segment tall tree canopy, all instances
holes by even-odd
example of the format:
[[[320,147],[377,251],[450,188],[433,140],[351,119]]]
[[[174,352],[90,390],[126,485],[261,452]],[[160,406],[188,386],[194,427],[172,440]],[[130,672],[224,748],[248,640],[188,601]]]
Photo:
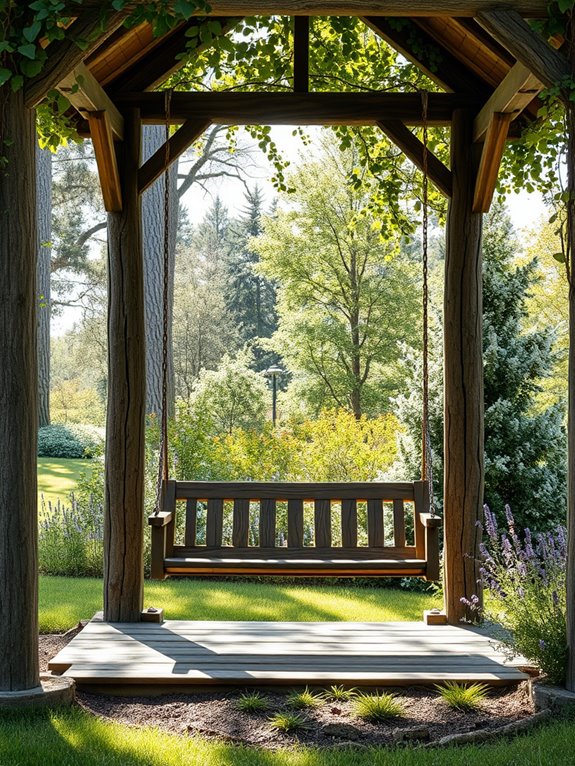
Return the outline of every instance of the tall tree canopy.
[[[398,259],[401,236],[390,215],[374,221],[370,212],[371,194],[377,184],[367,171],[359,169],[357,152],[352,148],[343,153],[325,144],[321,160],[303,164],[290,180],[295,189],[288,205],[279,210],[276,218],[266,220],[263,234],[252,245],[262,258],[262,272],[278,284],[279,329],[274,337],[274,347],[282,354],[295,378],[302,384],[305,397],[316,406],[338,406],[353,412],[357,418],[385,407],[387,397],[396,387],[395,363],[398,357],[400,341],[414,342],[419,298],[417,265],[406,258]],[[362,175],[362,183],[355,188],[348,181],[354,171]]]

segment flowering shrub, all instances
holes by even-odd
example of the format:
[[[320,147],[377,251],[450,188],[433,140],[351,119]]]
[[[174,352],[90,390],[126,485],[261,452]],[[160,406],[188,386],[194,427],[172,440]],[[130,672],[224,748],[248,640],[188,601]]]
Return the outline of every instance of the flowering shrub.
[[[516,654],[521,654],[538,665],[552,683],[564,683],[567,654],[566,635],[566,607],[565,580],[567,547],[565,529],[559,525],[553,531],[538,534],[534,539],[529,529],[525,529],[521,540],[515,529],[515,524],[509,505],[505,508],[508,530],[502,533],[498,530],[495,516],[486,505],[484,511],[487,541],[480,546],[482,583],[489,591],[484,616],[503,627],[503,642]],[[463,599],[467,606],[477,611],[479,607],[479,599],[474,595],[470,601]]]
[[[56,504],[42,500],[39,527],[39,569],[42,574],[74,576],[103,576],[103,510],[101,505],[93,502],[81,504],[70,494],[70,506],[64,505],[58,500]]]

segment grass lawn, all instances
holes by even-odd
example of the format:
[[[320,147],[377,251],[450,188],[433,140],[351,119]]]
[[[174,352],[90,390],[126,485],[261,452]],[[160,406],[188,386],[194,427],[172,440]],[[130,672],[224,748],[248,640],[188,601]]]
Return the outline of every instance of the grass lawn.
[[[80,459],[38,458],[38,496],[43,495],[47,503],[48,499],[53,502],[58,498],[66,500],[70,492],[74,490],[80,477],[81,472],[91,470],[91,460]]]
[[[419,749],[321,750],[297,747],[275,751],[265,751],[221,743],[209,742],[197,737],[179,737],[158,732],[152,729],[137,729],[99,720],[80,710],[4,715],[0,720],[0,766],[94,766],[225,766],[486,766],[566,766],[573,763],[573,743],[575,725],[567,721],[553,723],[527,735],[486,745],[444,749]]]
[[[309,586],[189,579],[158,582],[147,581],[145,585],[145,606],[164,607],[167,619],[305,621],[408,621],[421,620],[423,611],[440,605],[440,599],[428,593],[416,593],[397,589],[352,587],[344,585]],[[40,580],[40,632],[57,632],[66,630],[82,619],[87,619],[102,608],[102,581],[98,579],[42,576]]]

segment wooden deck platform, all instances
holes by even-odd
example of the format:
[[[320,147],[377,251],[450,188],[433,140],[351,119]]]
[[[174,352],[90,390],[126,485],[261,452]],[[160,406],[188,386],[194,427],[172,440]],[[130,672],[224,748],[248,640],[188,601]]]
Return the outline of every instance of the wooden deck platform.
[[[433,684],[446,680],[479,681],[492,685],[514,684],[528,677],[508,661],[484,632],[473,627],[427,626],[423,622],[369,623],[167,621],[163,623],[111,624],[94,619],[48,665],[53,672],[73,677],[80,686],[119,686],[131,693],[153,685],[179,691],[183,685],[196,687],[206,685],[329,685],[334,683],[367,686],[389,686]]]

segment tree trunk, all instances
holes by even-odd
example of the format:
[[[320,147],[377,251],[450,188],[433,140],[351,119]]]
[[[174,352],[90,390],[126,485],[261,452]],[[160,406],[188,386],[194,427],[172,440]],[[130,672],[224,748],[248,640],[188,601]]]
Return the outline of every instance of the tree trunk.
[[[104,538],[104,614],[106,621],[139,621],[143,602],[144,449],[145,441],[145,344],[143,262],[139,195],[137,184],[140,150],[140,122],[138,110],[132,110],[125,116],[125,139],[119,150],[119,165],[122,183],[123,212],[108,214],[108,268],[109,290],[108,337],[108,397],[105,480],[106,484]]]
[[[568,657],[566,675],[566,688],[570,691],[575,691],[575,277],[573,273],[575,250],[575,103],[568,101],[566,107],[566,126],[568,137],[568,152],[567,159],[568,181],[567,228],[569,279],[569,347],[568,370],[568,493],[567,526],[568,548],[566,574],[566,609]],[[571,69],[575,72],[575,49],[574,44],[575,30],[572,26],[568,33],[569,43],[567,47],[571,61]]]
[[[448,621],[452,624],[475,617],[460,600],[479,593],[478,548],[481,533],[477,524],[482,514],[484,471],[483,464],[483,377],[482,354],[482,264],[481,241],[482,215],[471,213],[476,174],[472,138],[472,116],[462,110],[456,110],[453,116],[451,135],[451,166],[453,178],[453,194],[449,204],[446,245],[444,311],[444,516],[445,544],[444,553],[445,599]]]
[[[163,305],[165,205],[165,176],[162,176],[144,192],[142,199],[142,226],[144,261],[145,306],[146,318],[146,341],[147,413],[161,413],[162,393]],[[172,329],[172,320],[174,292],[175,247],[177,230],[179,206],[177,187],[177,161],[169,169],[169,284],[168,361],[168,412],[173,415],[174,405],[174,379]],[[165,127],[161,125],[150,125],[143,128],[142,154],[144,162],[165,143]]]
[[[25,109],[22,90],[12,93],[9,85],[0,89],[0,154],[7,160],[0,174],[0,532],[0,604],[2,615],[0,622],[0,691],[15,691],[36,688],[39,684],[38,650],[37,549],[37,410],[36,281],[35,117],[33,111]]]
[[[52,223],[52,153],[48,150],[41,150],[36,144],[36,176],[38,233],[37,268],[38,322],[38,411],[40,427],[50,425],[50,327],[51,305],[50,279]]]

